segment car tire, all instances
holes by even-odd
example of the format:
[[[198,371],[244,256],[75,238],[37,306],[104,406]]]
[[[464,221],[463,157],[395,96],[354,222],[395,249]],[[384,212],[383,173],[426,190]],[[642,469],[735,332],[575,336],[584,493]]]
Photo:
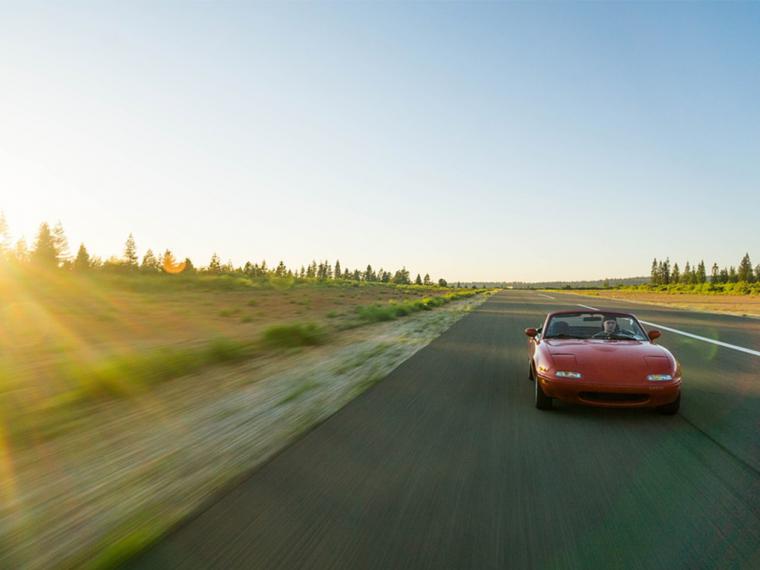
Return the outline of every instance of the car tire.
[[[543,391],[538,380],[535,378],[535,391],[534,389],[535,397],[535,408],[542,410],[548,410],[552,408],[552,398],[547,396]]]
[[[672,403],[661,406],[657,408],[658,412],[665,415],[674,415],[679,412],[680,405],[680,401],[681,397],[679,393],[677,398]]]

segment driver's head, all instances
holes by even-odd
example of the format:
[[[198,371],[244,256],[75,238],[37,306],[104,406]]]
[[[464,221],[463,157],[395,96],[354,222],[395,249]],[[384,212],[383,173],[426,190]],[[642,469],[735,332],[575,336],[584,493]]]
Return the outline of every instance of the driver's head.
[[[608,334],[616,332],[617,327],[617,320],[613,317],[605,317],[603,324],[603,331]]]

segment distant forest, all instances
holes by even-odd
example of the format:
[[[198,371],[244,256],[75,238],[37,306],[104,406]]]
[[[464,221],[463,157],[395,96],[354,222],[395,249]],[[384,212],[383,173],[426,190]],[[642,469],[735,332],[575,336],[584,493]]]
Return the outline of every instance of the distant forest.
[[[750,256],[747,252],[736,266],[720,267],[714,262],[708,275],[704,261],[693,265],[687,260],[682,269],[677,262],[671,264],[669,258],[662,260],[653,259],[649,277],[635,277],[616,279],[611,278],[595,280],[577,281],[515,282],[502,283],[502,286],[523,289],[527,288],[568,289],[588,289],[630,287],[655,287],[659,290],[678,291],[691,291],[696,290],[732,292],[755,291],[760,283],[760,264],[753,267]],[[738,288],[730,284],[739,284]]]
[[[720,268],[717,263],[713,263],[708,277],[704,261],[700,261],[696,266],[692,266],[687,260],[682,271],[677,262],[672,265],[668,257],[665,261],[654,259],[651,266],[650,283],[656,285],[687,284],[685,285],[708,283],[751,283],[760,282],[760,263],[753,268],[750,257],[747,252],[739,262],[738,267],[733,266]]]
[[[131,232],[125,242],[122,255],[110,257],[104,260],[89,253],[84,243],[80,244],[75,255],[71,255],[67,238],[60,222],[52,227],[45,221],[40,226],[34,243],[30,249],[23,238],[12,245],[7,221],[0,211],[0,261],[21,266],[76,272],[114,272],[144,274],[234,274],[256,279],[276,278],[323,281],[330,280],[341,280],[448,287],[448,282],[440,277],[436,282],[427,273],[423,276],[419,274],[412,278],[409,270],[403,267],[394,271],[388,271],[381,267],[376,271],[370,264],[363,269],[343,267],[338,259],[332,264],[326,260],[295,268],[288,268],[282,260],[276,266],[269,266],[265,260],[259,263],[248,261],[242,266],[234,266],[231,261],[223,262],[215,252],[206,266],[197,267],[189,258],[177,259],[172,251],[168,249],[159,254],[148,248],[142,257],[138,258],[136,241]]]

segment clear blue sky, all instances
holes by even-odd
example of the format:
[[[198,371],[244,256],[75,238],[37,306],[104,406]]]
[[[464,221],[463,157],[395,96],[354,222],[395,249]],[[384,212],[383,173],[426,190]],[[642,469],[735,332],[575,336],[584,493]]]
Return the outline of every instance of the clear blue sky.
[[[4,2],[0,8],[0,203],[15,235],[31,239],[40,220],[61,220],[75,249],[80,240],[101,257],[120,252],[128,232],[134,232],[140,252],[168,248],[203,265],[214,251],[236,263],[264,258],[297,266],[316,258],[340,259],[344,266],[406,267],[455,280],[519,280],[572,279],[647,274],[652,257],[735,264],[747,250],[760,263],[760,3],[546,4],[360,3],[282,4],[155,2]]]

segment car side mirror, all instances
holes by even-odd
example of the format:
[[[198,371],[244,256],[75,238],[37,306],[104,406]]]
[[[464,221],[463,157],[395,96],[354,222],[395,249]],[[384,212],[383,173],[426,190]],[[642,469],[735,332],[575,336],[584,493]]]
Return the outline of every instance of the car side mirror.
[[[653,341],[661,336],[661,332],[657,330],[652,330],[648,332],[648,336],[651,342],[652,341]]]
[[[529,337],[533,338],[537,336],[538,332],[536,328],[526,328],[524,332]]]

